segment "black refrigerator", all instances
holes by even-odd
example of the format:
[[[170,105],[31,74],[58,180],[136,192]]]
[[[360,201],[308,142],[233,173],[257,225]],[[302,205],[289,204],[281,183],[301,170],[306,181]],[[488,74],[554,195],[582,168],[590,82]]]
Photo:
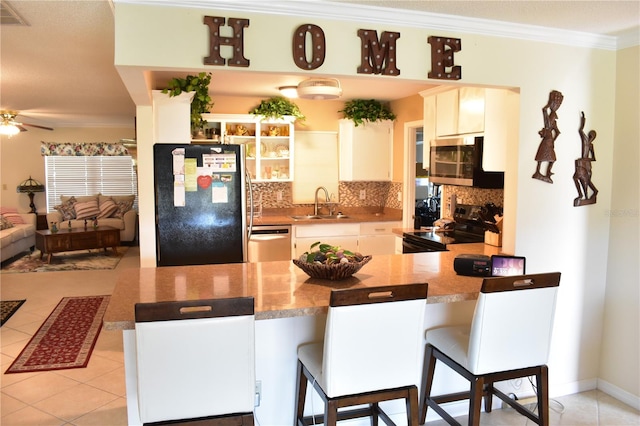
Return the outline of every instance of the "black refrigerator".
[[[154,144],[154,155],[157,261],[157,266],[195,265],[221,263],[239,263],[247,260],[247,205],[245,177],[244,151],[242,145],[214,144],[199,145],[187,144]]]

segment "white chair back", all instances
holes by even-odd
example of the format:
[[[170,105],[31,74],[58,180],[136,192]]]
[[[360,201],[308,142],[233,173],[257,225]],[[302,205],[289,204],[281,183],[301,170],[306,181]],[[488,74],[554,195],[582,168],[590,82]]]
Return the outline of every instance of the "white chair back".
[[[371,288],[352,289],[341,291],[333,291],[326,323],[323,357],[323,387],[327,395],[331,397],[365,392],[377,389],[386,389],[417,384],[420,377],[419,370],[421,362],[422,334],[427,293],[427,284],[408,285]]]
[[[254,312],[253,298],[239,298],[178,302],[136,304],[136,331],[138,402],[141,419],[144,423],[212,416],[234,413],[253,413],[255,383]]]
[[[504,371],[547,364],[548,359],[556,304],[556,297],[561,273],[547,273],[485,279],[477,302],[470,330],[468,354],[469,369],[475,375],[498,371]]]

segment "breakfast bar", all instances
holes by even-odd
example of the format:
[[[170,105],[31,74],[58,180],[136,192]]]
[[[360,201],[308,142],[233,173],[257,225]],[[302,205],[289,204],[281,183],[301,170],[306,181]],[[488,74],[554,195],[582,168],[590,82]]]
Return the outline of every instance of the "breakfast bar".
[[[129,424],[140,424],[137,408],[134,305],[139,302],[152,302],[253,296],[255,301],[256,333],[256,379],[261,382],[261,394],[255,412],[262,425],[293,424],[296,352],[299,343],[322,340],[331,289],[425,282],[429,283],[425,328],[469,321],[483,278],[457,275],[453,268],[454,258],[460,254],[498,254],[500,248],[479,243],[453,245],[450,251],[412,254],[376,256],[351,278],[339,281],[312,279],[290,261],[126,269],[120,275],[104,318],[104,330],[123,330]],[[313,402],[316,408],[322,405],[320,400]]]

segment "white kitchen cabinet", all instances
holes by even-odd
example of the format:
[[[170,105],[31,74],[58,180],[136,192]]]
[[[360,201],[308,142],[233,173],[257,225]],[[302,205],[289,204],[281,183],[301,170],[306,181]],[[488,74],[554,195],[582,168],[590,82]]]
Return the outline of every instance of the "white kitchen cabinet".
[[[370,122],[357,126],[350,119],[341,119],[339,126],[340,181],[390,181],[392,177],[393,151],[393,122],[389,120],[378,122]]]
[[[430,166],[430,144],[432,140],[436,138],[436,95],[424,97],[423,104],[423,154],[422,159],[417,159],[417,161],[422,161],[423,167],[427,170]]]
[[[402,221],[396,222],[364,222],[360,224],[360,233],[358,241],[358,251],[365,255],[380,255],[395,254],[395,248],[396,236],[392,231],[393,228],[402,228]]]
[[[513,144],[517,146],[519,130],[519,94],[515,91],[504,89],[485,89],[485,122],[483,158],[483,169],[486,171],[504,171],[506,166],[508,144]]]
[[[360,224],[356,223],[341,224],[331,223],[326,224],[294,225],[292,242],[293,248],[293,257],[297,258],[305,252],[309,251],[310,246],[314,243],[318,241],[336,246],[340,246],[344,249],[356,251],[358,243],[358,237],[360,229]]]
[[[191,143],[221,143],[240,144],[245,146],[246,160],[247,169],[253,181],[261,182],[292,181],[294,174],[294,117],[286,116],[281,119],[269,119],[263,120],[262,117],[249,114],[202,114],[207,123],[205,130],[208,139],[193,139]]]
[[[318,187],[325,187],[330,195],[334,194],[338,203],[339,184],[338,132],[322,131],[297,131],[295,138],[295,156],[294,161],[296,173],[295,179],[292,183],[292,204],[312,204],[315,200],[315,192]],[[325,196],[324,192],[319,192],[320,200],[324,206]]]
[[[472,133],[480,133],[484,131],[484,127],[485,115],[484,111],[485,97],[485,89],[473,87],[462,87],[458,89],[454,89],[441,93],[436,96],[436,130],[438,137]]]
[[[436,95],[436,134],[438,137],[454,135],[458,130],[458,89],[453,89]]]
[[[484,135],[483,160],[483,170],[488,171],[504,171],[506,165],[507,147],[509,143],[517,143],[519,128],[519,94],[513,90],[485,88],[464,87],[457,89],[453,89],[436,95],[436,137],[444,137],[456,135],[480,133]],[[427,105],[427,98],[425,98],[425,111]],[[428,118],[425,112],[425,123]]]

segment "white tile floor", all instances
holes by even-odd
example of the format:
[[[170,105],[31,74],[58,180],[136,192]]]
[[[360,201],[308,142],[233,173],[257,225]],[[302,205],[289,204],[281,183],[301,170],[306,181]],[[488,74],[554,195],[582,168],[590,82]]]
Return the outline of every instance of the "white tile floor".
[[[107,426],[127,425],[122,344],[121,332],[110,332],[102,330],[87,368],[34,373],[0,374],[1,389],[0,424],[4,426],[48,425]],[[5,300],[28,299],[21,308],[0,330],[0,369],[4,372],[57,304],[62,297],[111,294],[118,274],[126,268],[138,266],[138,247],[130,247],[115,270],[38,273],[0,274],[0,299]],[[551,410],[551,425],[592,425],[605,426],[640,425],[640,412],[599,391],[593,391],[557,398],[564,406],[564,413]],[[481,415],[481,425],[528,425],[533,424],[509,408]],[[445,425],[444,421],[434,421],[429,426]],[[458,421],[466,422],[464,417]],[[558,406],[552,403],[552,409]]]

